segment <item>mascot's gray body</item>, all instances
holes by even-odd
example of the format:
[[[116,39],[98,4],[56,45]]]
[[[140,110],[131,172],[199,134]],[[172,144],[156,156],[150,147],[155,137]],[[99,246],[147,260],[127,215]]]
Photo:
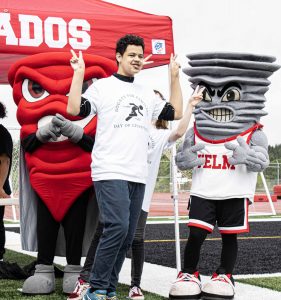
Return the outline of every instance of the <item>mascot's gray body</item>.
[[[263,110],[266,99],[264,95],[268,90],[270,82],[267,78],[280,67],[273,63],[275,57],[248,54],[234,53],[201,53],[186,56],[190,59],[190,67],[183,70],[185,74],[189,75],[193,88],[197,85],[205,86],[204,99],[199,103],[194,112],[195,115],[196,127],[201,136],[213,141],[227,139],[240,134],[253,126],[259,122],[261,117],[267,114]],[[248,148],[243,144],[234,149],[230,144],[226,144],[226,147],[233,151],[233,157],[228,160],[233,164],[245,164],[249,171],[259,172],[265,169],[269,163],[267,149],[267,139],[263,131],[259,129],[253,133]],[[176,158],[178,168],[182,170],[193,168],[193,167],[203,165],[204,160],[197,157],[197,150],[200,146],[194,146],[194,129],[192,128],[187,132],[183,145],[181,146]]]
[[[264,95],[268,90],[270,83],[268,77],[281,67],[274,63],[275,58],[270,56],[256,55],[245,53],[229,53],[218,52],[214,53],[201,53],[188,55],[190,67],[184,69],[183,72],[188,75],[193,89],[197,86],[205,87],[203,94],[203,99],[196,107],[194,111],[195,119],[194,127],[186,133],[184,142],[180,146],[176,158],[177,165],[180,170],[193,169],[191,195],[211,200],[222,200],[240,198],[252,200],[255,190],[257,173],[262,171],[269,165],[268,144],[266,136],[262,130],[262,125],[259,124],[260,118],[267,114],[263,110],[266,99]],[[180,299],[184,297],[195,299],[200,298],[202,292],[203,299],[232,299],[234,295],[234,286],[227,277],[212,283],[214,285],[204,285],[201,291],[201,283],[191,274],[184,275],[180,274],[170,289],[170,299]],[[220,151],[220,155],[216,155],[216,151]]]

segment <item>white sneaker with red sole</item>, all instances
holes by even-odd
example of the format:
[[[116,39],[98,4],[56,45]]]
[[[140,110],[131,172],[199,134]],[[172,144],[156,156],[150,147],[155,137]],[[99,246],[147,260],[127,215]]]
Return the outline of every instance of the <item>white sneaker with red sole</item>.
[[[196,272],[192,274],[187,273],[179,272],[178,276],[176,280],[172,285],[170,289],[169,295],[169,299],[200,299],[201,295],[201,283],[200,279],[199,272]]]
[[[210,281],[209,281],[203,285],[202,292],[202,299],[207,300],[228,299],[233,299],[234,297],[235,291],[234,282],[233,278],[231,274],[218,274],[214,273]]]

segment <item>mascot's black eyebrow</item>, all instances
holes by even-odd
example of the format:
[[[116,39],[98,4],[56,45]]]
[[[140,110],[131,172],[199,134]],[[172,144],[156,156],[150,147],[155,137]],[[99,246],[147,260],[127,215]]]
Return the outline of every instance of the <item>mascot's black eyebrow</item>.
[[[206,89],[207,89],[210,96],[214,96],[215,94],[215,90],[212,90],[210,86],[211,85],[209,85],[206,83],[202,81],[198,83],[199,86],[206,87]]]
[[[221,97],[229,87],[236,87],[240,89],[241,91],[241,86],[236,82],[230,82],[226,84],[222,89],[223,90],[218,90],[217,93],[218,96]]]

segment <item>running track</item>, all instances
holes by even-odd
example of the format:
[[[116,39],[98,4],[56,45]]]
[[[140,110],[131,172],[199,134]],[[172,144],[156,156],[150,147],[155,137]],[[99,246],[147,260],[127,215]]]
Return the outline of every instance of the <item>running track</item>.
[[[253,274],[276,273],[281,272],[281,220],[276,222],[250,222],[250,233],[239,235],[238,247],[239,247],[237,262],[234,274]],[[174,224],[147,224],[145,237],[146,261],[151,263],[176,268],[176,263],[174,233]],[[212,274],[218,265],[220,258],[221,245],[220,234],[216,231],[212,234],[208,235],[207,239],[204,243],[201,250],[201,258],[199,264],[199,269],[202,274],[207,275]],[[181,258],[183,255],[189,229],[185,224],[180,224],[181,252]]]

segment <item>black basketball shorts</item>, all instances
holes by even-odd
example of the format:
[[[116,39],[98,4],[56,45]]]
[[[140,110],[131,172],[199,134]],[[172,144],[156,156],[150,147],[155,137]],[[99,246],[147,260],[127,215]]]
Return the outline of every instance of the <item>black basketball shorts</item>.
[[[211,200],[195,196],[191,196],[189,204],[189,219],[188,226],[192,226],[202,228],[206,230],[211,233],[213,230],[216,224],[221,234],[228,234],[249,232],[248,211],[249,200],[246,198],[234,198],[222,200]]]

